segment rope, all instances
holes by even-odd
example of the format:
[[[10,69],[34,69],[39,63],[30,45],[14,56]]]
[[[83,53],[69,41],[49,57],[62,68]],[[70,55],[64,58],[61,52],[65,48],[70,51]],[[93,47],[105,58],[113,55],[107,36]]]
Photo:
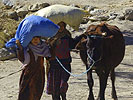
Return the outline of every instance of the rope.
[[[7,77],[17,73],[21,71],[22,69],[19,70],[14,72],[13,72],[5,76],[1,77],[0,78],[1,79],[3,79]]]
[[[92,64],[89,68],[90,69],[88,69],[84,72],[83,72],[80,74],[74,74],[67,70],[59,60],[57,57],[55,57],[57,61],[65,71],[69,74],[74,77],[79,77],[85,74],[89,71],[90,71],[90,70],[93,66],[95,63],[95,61],[91,58],[89,54],[87,52],[87,54],[89,58],[90,59],[91,59],[93,63]]]
[[[90,60],[92,60],[93,63],[92,64],[89,68],[90,69],[88,69],[84,72],[83,72],[80,74],[74,74],[67,70],[59,60],[57,57],[55,57],[57,61],[65,71],[69,74],[74,77],[79,77],[85,74],[89,71],[90,71],[90,70],[93,66],[95,63],[95,61],[91,58],[89,54],[87,53],[88,56]],[[7,77],[17,73],[23,70],[21,68],[20,70],[13,72],[5,76],[1,77],[0,78],[1,79],[3,79]]]

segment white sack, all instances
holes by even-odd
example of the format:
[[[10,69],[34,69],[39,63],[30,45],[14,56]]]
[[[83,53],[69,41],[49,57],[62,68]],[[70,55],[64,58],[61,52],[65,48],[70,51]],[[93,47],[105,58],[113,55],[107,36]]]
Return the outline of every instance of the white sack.
[[[56,4],[57,5],[53,5],[42,9],[36,12],[35,15],[41,16],[49,19],[55,23],[56,24],[57,24],[62,21],[63,21],[74,29],[77,30],[78,30],[80,24],[82,20],[82,19],[86,13],[83,9],[75,7],[68,6]]]

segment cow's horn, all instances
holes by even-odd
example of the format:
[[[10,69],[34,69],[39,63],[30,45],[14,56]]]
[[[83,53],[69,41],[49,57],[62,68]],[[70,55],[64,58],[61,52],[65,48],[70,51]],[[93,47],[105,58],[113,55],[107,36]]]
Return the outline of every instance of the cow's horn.
[[[101,36],[106,36],[108,34],[105,32],[101,34],[103,35]]]

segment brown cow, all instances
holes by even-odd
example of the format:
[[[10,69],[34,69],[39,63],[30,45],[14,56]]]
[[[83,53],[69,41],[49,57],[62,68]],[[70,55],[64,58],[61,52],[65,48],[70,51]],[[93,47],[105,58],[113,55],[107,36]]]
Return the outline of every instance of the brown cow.
[[[105,100],[105,91],[109,74],[111,75],[112,87],[112,98],[115,100],[117,100],[117,97],[115,87],[115,67],[117,67],[123,59],[125,51],[125,45],[123,36],[121,32],[118,28],[118,27],[106,24],[107,23],[102,23],[98,25],[90,25],[84,34],[85,34],[81,41],[78,43],[76,48],[80,50],[80,56],[82,60],[86,66],[86,70],[87,69],[93,64],[93,66],[91,70],[87,73],[87,78],[89,89],[90,89],[89,92],[88,100],[94,100],[93,89],[93,84],[94,84],[92,76],[92,70],[94,69],[97,74],[99,77],[100,88],[98,98],[97,100]],[[88,59],[89,57],[89,61]]]

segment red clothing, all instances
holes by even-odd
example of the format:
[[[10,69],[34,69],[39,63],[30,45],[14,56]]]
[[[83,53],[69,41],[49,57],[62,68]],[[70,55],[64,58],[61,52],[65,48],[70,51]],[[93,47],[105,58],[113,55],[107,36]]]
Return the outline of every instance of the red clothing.
[[[60,41],[61,43],[60,44],[56,46],[55,51],[55,56],[56,56],[60,59],[66,59],[70,57],[69,43],[70,42],[66,39],[61,39]]]

